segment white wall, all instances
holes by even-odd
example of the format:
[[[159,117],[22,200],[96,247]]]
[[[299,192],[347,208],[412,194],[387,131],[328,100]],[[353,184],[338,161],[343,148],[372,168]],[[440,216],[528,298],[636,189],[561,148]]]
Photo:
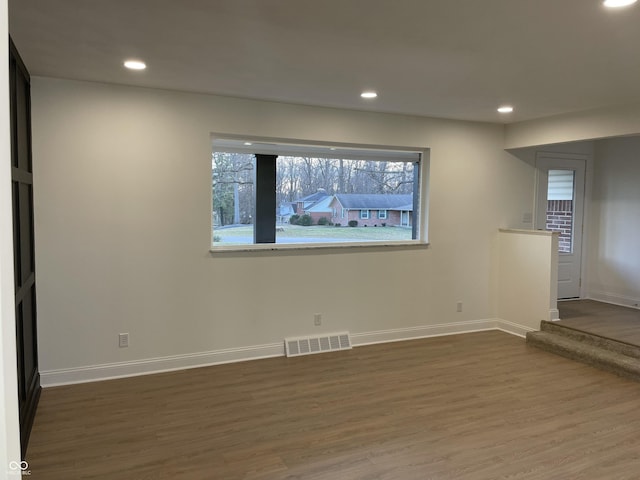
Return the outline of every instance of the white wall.
[[[498,227],[521,228],[522,213],[531,210],[533,167],[503,151],[503,126],[339,110],[44,78],[32,79],[36,254],[38,276],[39,352],[44,385],[51,371],[257,346],[281,344],[284,336],[344,330],[357,334],[490,318],[496,315],[490,278],[492,240]],[[431,148],[429,248],[374,249],[358,251],[278,252],[210,254],[210,132],[317,141]],[[130,348],[117,348],[117,333],[130,332]],[[313,327],[313,313],[323,313],[323,327]],[[464,301],[464,313],[456,313],[456,301]]]
[[[497,234],[498,254],[497,282],[498,286],[498,318],[522,326],[523,333],[539,329],[541,320],[551,321],[558,318],[557,301],[558,273],[558,242],[559,234],[545,231],[525,231],[503,230]]]
[[[596,141],[592,204],[590,218],[588,261],[589,269],[588,296],[595,299],[628,305],[639,305],[640,299],[640,137],[627,137]]]
[[[15,314],[15,300],[13,270],[13,237],[12,214],[10,143],[8,52],[8,24],[6,0],[0,0],[0,36],[3,40],[0,50],[0,64],[4,66],[0,75],[0,147],[2,151],[0,163],[0,478],[8,471],[9,462],[20,461],[20,442],[17,382]]]

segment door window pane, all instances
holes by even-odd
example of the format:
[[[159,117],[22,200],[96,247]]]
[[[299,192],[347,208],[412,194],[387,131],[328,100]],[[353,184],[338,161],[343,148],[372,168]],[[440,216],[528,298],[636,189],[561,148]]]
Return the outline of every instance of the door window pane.
[[[548,178],[546,224],[547,230],[560,232],[559,243],[559,253],[573,253],[573,230],[575,179],[575,172],[571,170],[549,170]]]

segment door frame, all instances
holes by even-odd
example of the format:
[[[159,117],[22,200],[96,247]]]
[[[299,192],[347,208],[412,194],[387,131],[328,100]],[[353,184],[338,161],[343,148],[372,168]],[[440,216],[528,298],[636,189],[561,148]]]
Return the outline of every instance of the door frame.
[[[548,182],[548,170],[576,170],[575,185],[575,198],[582,200],[574,203],[574,219],[580,220],[579,245],[579,255],[574,256],[579,261],[578,292],[578,298],[584,298],[585,284],[585,269],[586,241],[585,236],[587,231],[585,227],[586,219],[585,215],[587,195],[587,173],[589,162],[589,154],[567,153],[540,151],[536,153],[535,163],[534,216],[534,229],[541,230],[546,230],[546,206],[547,198],[542,198],[541,193],[542,186],[545,185],[545,192]],[[541,168],[541,163],[546,163],[553,166]],[[574,230],[574,241],[576,240],[575,229]]]

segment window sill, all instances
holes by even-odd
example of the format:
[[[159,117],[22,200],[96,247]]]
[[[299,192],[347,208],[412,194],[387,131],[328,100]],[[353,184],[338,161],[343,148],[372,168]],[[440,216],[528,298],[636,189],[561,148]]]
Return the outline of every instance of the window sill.
[[[551,236],[555,235],[559,235],[559,232],[551,231],[547,230],[531,229],[508,229],[500,228],[498,232],[505,233],[510,233],[530,235]]]
[[[299,251],[322,250],[359,250],[374,249],[403,248],[411,247],[416,248],[428,248],[430,243],[422,241],[391,241],[387,242],[354,242],[332,243],[294,244],[257,244],[235,245],[210,247],[210,254],[222,254],[232,252],[259,252],[282,251]]]

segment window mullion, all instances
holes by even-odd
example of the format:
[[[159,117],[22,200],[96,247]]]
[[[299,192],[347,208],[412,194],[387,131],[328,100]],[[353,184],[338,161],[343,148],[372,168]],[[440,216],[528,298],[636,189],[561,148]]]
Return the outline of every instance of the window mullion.
[[[417,240],[419,237],[420,209],[420,162],[415,162],[413,167],[413,202],[412,225],[412,239]]]
[[[276,238],[276,163],[277,155],[272,155],[256,154],[256,178],[255,201],[254,239],[254,243],[276,243]]]

